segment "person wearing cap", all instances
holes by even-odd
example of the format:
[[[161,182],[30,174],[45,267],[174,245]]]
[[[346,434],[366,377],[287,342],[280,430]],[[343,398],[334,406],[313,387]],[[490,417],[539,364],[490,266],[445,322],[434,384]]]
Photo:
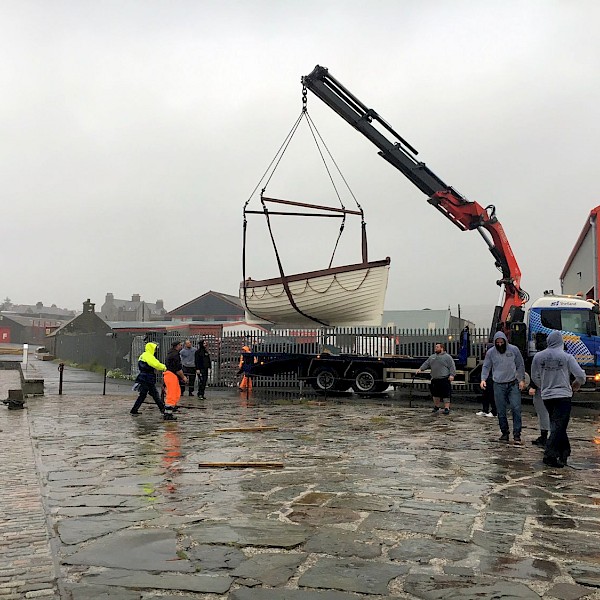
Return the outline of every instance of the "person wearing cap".
[[[167,356],[166,361],[166,370],[164,374],[164,382],[166,390],[164,420],[177,420],[173,413],[177,408],[177,404],[181,396],[181,391],[180,382],[187,385],[188,379],[184,374],[180,355],[180,351],[182,347],[181,341],[176,341],[172,343],[172,347]]]
[[[140,408],[149,393],[162,413],[164,413],[165,407],[160,397],[156,388],[156,371],[165,371],[167,367],[155,357],[159,345],[153,342],[148,342],[145,346],[145,351],[139,356],[138,363],[138,367],[139,373],[136,379],[134,389],[139,390],[139,395],[129,413],[133,415],[138,415]]]

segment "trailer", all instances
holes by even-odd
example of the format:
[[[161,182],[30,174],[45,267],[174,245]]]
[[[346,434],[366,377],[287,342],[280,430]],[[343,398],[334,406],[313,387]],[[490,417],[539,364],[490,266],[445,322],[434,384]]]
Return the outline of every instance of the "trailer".
[[[326,352],[317,354],[265,352],[248,352],[242,354],[243,362],[241,370],[249,377],[263,376],[268,377],[285,373],[295,373],[300,381],[312,386],[317,392],[344,392],[351,389],[358,394],[375,394],[384,392],[391,386],[395,387],[415,382],[418,369],[427,358],[393,355],[388,355],[381,357],[351,354],[333,354]],[[468,389],[479,383],[479,378],[476,374],[477,366],[468,360],[466,364],[459,363],[456,359],[457,371],[453,386]]]

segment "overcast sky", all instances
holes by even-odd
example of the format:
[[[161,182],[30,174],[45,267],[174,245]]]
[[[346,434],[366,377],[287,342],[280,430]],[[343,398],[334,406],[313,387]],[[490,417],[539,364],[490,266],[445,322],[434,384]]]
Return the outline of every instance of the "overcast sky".
[[[77,310],[88,296],[100,306],[107,292],[124,299],[138,292],[147,302],[162,298],[168,311],[212,289],[236,295],[241,278],[242,208],[302,109],[300,77],[321,64],[419,150],[419,157],[443,180],[480,205],[494,204],[523,274],[522,285],[535,300],[546,288],[560,289],[558,277],[588,215],[599,202],[600,81],[600,3],[594,0],[530,1],[286,0],[4,1],[0,3],[0,160],[2,206],[0,229],[2,256],[0,295],[19,303],[43,302]],[[461,232],[431,207],[418,189],[377,155],[376,148],[309,92],[308,111],[367,216],[371,260],[392,257],[386,309],[462,307],[466,318],[472,305],[491,313],[498,296],[498,273],[482,239],[476,232]],[[337,202],[306,128],[301,127],[267,189],[268,195],[292,200]],[[288,218],[274,222],[286,272],[327,267],[335,241],[338,223]],[[247,274],[258,280],[278,275],[263,221],[249,218]],[[360,262],[359,224],[349,220],[334,264]]]

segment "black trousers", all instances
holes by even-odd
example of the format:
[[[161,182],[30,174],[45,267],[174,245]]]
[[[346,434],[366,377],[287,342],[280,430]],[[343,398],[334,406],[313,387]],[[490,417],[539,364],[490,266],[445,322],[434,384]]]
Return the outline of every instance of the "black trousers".
[[[491,412],[495,417],[497,414],[497,410],[494,395],[494,387],[493,380],[490,376],[486,382],[486,390],[483,390],[482,399],[482,408],[483,412],[487,413]]]
[[[202,368],[198,374],[198,396],[200,397],[204,396],[206,387],[208,380],[208,368]]]
[[[196,373],[195,367],[190,367],[182,366],[183,373],[188,377],[188,389],[190,394],[193,394],[195,385]],[[185,384],[181,383],[180,385],[182,394],[183,395],[185,388]]]
[[[136,412],[140,408],[149,393],[152,398],[161,411],[164,412],[165,406],[159,395],[155,385],[154,384],[144,383],[140,383],[139,395],[131,410]]]
[[[553,460],[558,459],[565,463],[570,455],[571,451],[570,442],[567,433],[567,428],[570,420],[571,408],[571,398],[544,399],[544,404],[548,411],[550,419],[550,434],[546,443],[544,458]]]

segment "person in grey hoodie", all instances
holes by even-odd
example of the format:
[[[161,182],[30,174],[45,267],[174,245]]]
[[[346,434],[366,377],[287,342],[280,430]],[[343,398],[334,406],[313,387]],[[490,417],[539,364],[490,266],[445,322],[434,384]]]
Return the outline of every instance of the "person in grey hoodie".
[[[456,368],[453,358],[445,352],[445,347],[443,343],[437,343],[434,348],[434,352],[420,367],[416,372],[416,374],[429,369],[431,370],[431,376],[430,389],[434,403],[433,413],[438,413],[441,407],[441,402],[443,399],[445,404],[444,411],[445,416],[450,413],[451,384],[456,374]]]
[[[584,371],[572,355],[564,351],[562,334],[558,331],[552,331],[547,338],[547,349],[537,353],[533,358],[531,377],[540,390],[542,398],[550,416],[550,435],[546,444],[543,461],[547,465],[555,467],[564,467],[571,452],[567,431],[571,410],[571,401],[573,392],[578,390],[586,381],[586,376]],[[575,379],[571,384],[571,375]]]
[[[508,342],[506,335],[502,332],[497,332],[493,338],[494,346],[487,351],[482,369],[480,386],[483,391],[487,386],[486,382],[491,370],[494,384],[494,397],[496,404],[500,429],[502,433],[500,441],[509,442],[509,426],[507,416],[507,406],[511,408],[513,424],[513,438],[515,444],[521,445],[521,431],[522,427],[521,408],[521,392],[525,387],[525,370],[523,358],[518,348]]]

